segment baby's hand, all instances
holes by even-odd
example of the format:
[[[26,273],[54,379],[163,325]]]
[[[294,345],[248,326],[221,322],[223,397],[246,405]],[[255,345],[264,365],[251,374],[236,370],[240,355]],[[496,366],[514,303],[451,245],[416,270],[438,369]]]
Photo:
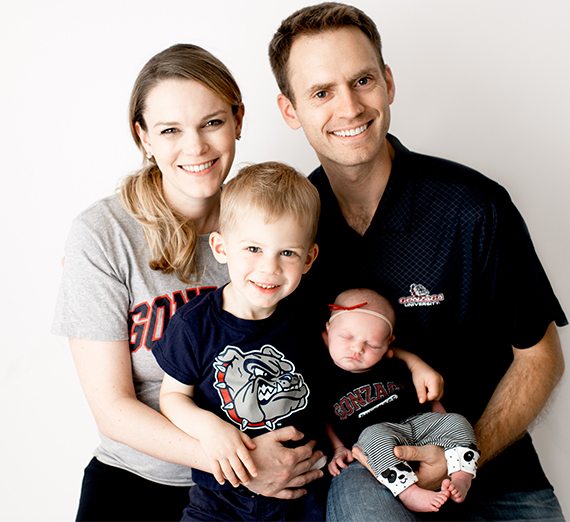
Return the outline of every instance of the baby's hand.
[[[336,449],[333,456],[331,461],[328,465],[328,470],[332,476],[337,476],[341,472],[339,468],[346,468],[348,463],[354,462],[352,451],[347,448],[343,446]]]
[[[412,377],[419,401],[422,404],[428,401],[440,400],[443,395],[444,385],[444,378],[430,366],[419,358],[413,360],[413,362],[409,368],[412,373]]]
[[[247,485],[250,480],[248,473],[253,477],[257,476],[257,469],[248,451],[257,448],[250,437],[221,419],[216,419],[208,428],[200,440],[201,445],[209,460],[215,479],[221,484],[225,484],[225,477],[236,488],[240,483]]]

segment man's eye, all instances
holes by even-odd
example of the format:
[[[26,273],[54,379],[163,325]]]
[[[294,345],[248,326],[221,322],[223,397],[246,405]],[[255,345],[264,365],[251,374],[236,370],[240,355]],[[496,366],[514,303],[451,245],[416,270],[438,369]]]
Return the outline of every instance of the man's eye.
[[[260,252],[260,247],[250,246],[246,249],[250,252],[256,253]]]
[[[365,77],[358,80],[358,85],[364,85],[368,84],[369,80],[370,79]]]
[[[318,91],[315,96],[318,98],[325,98],[327,95],[327,91]]]

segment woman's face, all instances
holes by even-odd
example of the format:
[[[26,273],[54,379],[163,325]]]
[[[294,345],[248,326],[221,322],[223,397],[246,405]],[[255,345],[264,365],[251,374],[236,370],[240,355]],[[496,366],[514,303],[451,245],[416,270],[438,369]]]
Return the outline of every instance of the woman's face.
[[[230,105],[200,83],[192,80],[174,79],[162,81],[149,92],[143,116],[146,124],[146,132],[137,122],[137,130],[146,152],[152,154],[163,175],[163,189],[165,198],[169,206],[183,215],[191,217],[197,204],[201,205],[211,198],[218,197],[220,189],[230,170],[234,158],[236,137],[240,134],[243,115],[243,105],[235,116]]]

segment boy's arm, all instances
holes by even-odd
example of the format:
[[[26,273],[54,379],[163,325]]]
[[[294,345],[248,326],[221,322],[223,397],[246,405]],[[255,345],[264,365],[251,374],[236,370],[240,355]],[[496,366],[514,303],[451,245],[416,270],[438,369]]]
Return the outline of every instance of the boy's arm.
[[[210,462],[213,475],[220,484],[225,483],[224,476],[235,487],[241,483],[248,484],[250,480],[248,471],[254,478],[257,474],[257,470],[248,450],[256,447],[249,437],[218,417],[214,414],[197,406],[193,399],[194,393],[194,387],[183,384],[166,374],[163,381],[160,394],[160,405],[162,413],[176,426],[189,435],[199,440]]]
[[[412,378],[417,392],[419,402],[422,404],[428,401],[432,401],[439,400],[443,396],[444,380],[442,376],[420,358],[416,355],[402,349],[396,348],[391,348],[395,357],[405,362],[408,368],[412,374]]]

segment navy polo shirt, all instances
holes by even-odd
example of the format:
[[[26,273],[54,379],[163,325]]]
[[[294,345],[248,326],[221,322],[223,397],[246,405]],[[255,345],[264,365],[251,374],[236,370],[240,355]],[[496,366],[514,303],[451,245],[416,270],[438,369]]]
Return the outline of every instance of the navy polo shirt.
[[[306,277],[306,288],[324,297],[323,304],[332,303],[337,294],[346,288],[365,287],[375,289],[391,301],[396,311],[395,345],[416,353],[443,375],[446,387],[443,403],[447,410],[464,414],[474,425],[513,359],[511,346],[529,348],[542,338],[550,321],[563,327],[567,321],[537,256],[524,221],[504,188],[474,170],[450,161],[411,152],[389,134],[388,139],[396,151],[389,181],[369,228],[362,237],[347,225],[322,166],[309,176],[321,195],[322,210],[317,241],[320,249],[318,258]],[[515,448],[523,461],[536,459],[530,440],[526,437]],[[525,472],[525,486],[516,483],[511,490],[535,489]],[[548,483],[542,474],[536,484]],[[512,477],[517,473],[511,468],[507,474]],[[501,491],[505,491],[503,473]],[[480,471],[492,468],[490,463]]]

